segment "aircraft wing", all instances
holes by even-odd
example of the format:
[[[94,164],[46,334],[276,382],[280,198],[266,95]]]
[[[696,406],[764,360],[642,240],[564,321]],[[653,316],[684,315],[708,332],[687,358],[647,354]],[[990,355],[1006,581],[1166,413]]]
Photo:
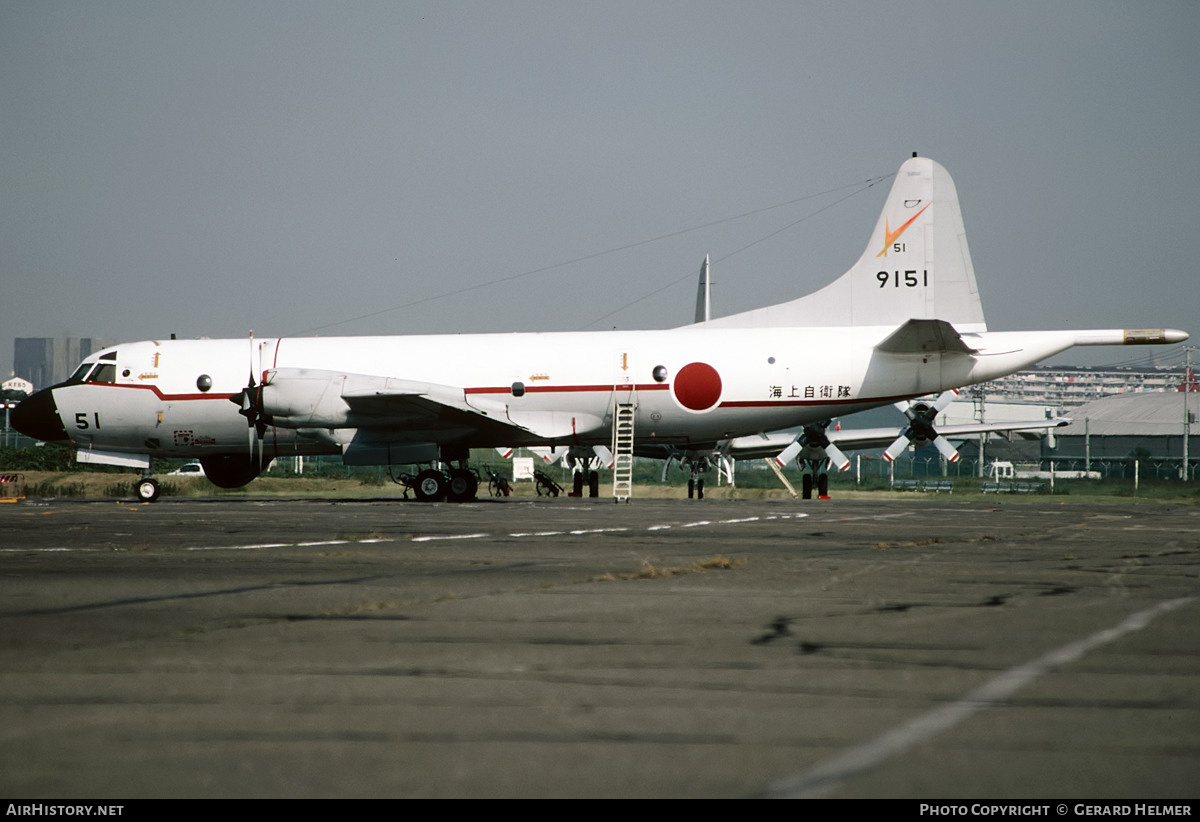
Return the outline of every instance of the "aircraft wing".
[[[937,433],[946,438],[972,437],[989,432],[1038,432],[1064,426],[1071,422],[1071,418],[1057,417],[1056,418],[1026,421],[986,423],[966,423],[954,425],[941,424],[937,426]],[[889,445],[903,429],[895,427],[826,432],[829,439],[839,445],[855,449],[872,448]]]
[[[936,432],[944,437],[970,437],[989,432],[1026,432],[1041,431],[1067,425],[1072,421],[1068,418],[1056,418],[1026,421],[987,423],[969,423],[954,425],[939,425]],[[887,446],[903,433],[905,426],[856,429],[826,430],[825,435],[829,441],[843,450],[855,450],[872,449]],[[773,458],[794,441],[796,432],[772,432],[774,433],[735,438],[729,441],[728,453],[737,459]]]

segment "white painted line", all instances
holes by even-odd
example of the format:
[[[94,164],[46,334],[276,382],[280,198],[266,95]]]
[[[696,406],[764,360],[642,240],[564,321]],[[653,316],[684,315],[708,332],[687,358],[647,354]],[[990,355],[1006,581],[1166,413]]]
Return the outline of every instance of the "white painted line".
[[[292,547],[292,543],[272,543],[268,544],[257,544],[234,546],[191,546],[183,549],[189,551],[233,550],[254,550],[272,548],[277,548]]]
[[[281,548],[387,543],[401,541],[397,538],[373,538],[360,540],[344,539],[300,542],[296,543],[269,543],[242,545],[206,546],[191,546],[182,549],[188,551],[236,551]],[[691,528],[718,525],[741,524],[766,520],[801,518],[808,517],[806,513],[781,515],[759,516],[713,521],[707,520],[674,524],[659,524],[648,526],[645,530],[649,532],[679,528]],[[578,536],[596,534],[628,532],[633,529],[626,527],[610,527],[565,531],[513,532],[506,535],[511,538],[540,537],[570,535]],[[477,533],[419,536],[410,538],[412,542],[476,539],[489,537],[493,535],[481,532]],[[94,550],[85,548],[56,547],[32,549],[8,548],[0,549],[0,553],[63,552]]]
[[[472,534],[448,535],[442,535],[415,537],[411,538],[413,542],[419,542],[445,540],[457,540],[483,538],[489,536],[489,534],[483,533],[474,533]]]
[[[1054,650],[1038,658],[1004,672],[955,702],[930,711],[896,728],[862,744],[848,749],[799,776],[776,783],[766,792],[768,798],[799,798],[816,796],[848,778],[873,768],[889,758],[957,724],[976,712],[999,704],[1020,689],[1051,669],[1076,661],[1092,650],[1109,643],[1130,632],[1142,629],[1159,616],[1194,601],[1197,596],[1188,596],[1163,602],[1132,615],[1116,625]]]
[[[72,552],[84,549],[65,547],[51,547],[49,548],[10,548],[0,549],[0,553],[18,553],[41,552]]]

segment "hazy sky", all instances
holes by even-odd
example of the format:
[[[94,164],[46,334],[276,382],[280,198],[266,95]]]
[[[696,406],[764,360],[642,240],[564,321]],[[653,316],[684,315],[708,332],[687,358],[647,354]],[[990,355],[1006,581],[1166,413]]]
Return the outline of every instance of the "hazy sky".
[[[654,2],[253,2],[75,2],[0,0],[0,373],[10,373],[13,337],[72,335],[128,340],[161,337],[395,333],[667,327],[691,321],[698,265],[711,253],[717,315],[808,294],[844,271],[862,251],[891,181],[865,190],[862,181],[891,173],[915,150],[942,163],[956,180],[989,326],[995,329],[1174,326],[1199,334],[1200,279],[1192,261],[1200,221],[1200,2]],[[1103,349],[1099,362],[1127,362],[1150,350]]]

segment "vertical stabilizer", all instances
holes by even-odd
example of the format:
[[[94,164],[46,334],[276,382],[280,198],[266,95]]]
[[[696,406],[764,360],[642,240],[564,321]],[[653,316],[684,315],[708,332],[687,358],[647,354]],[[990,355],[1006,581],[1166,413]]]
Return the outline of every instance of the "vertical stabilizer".
[[[961,333],[987,330],[973,270],[955,186],[948,172],[932,159],[913,157],[901,166],[869,242],[858,262],[843,276],[821,290],[796,300],[709,321],[711,327],[856,326],[898,325],[912,319],[938,319],[950,323]]]

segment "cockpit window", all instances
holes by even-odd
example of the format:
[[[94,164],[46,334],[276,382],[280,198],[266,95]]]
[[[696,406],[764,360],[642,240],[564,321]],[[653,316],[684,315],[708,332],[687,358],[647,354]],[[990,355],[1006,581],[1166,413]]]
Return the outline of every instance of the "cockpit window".
[[[116,373],[116,366],[112,363],[100,363],[87,379],[88,383],[115,383]]]
[[[86,362],[79,366],[72,376],[68,379],[67,383],[82,383],[89,370],[93,367],[94,363]]]

